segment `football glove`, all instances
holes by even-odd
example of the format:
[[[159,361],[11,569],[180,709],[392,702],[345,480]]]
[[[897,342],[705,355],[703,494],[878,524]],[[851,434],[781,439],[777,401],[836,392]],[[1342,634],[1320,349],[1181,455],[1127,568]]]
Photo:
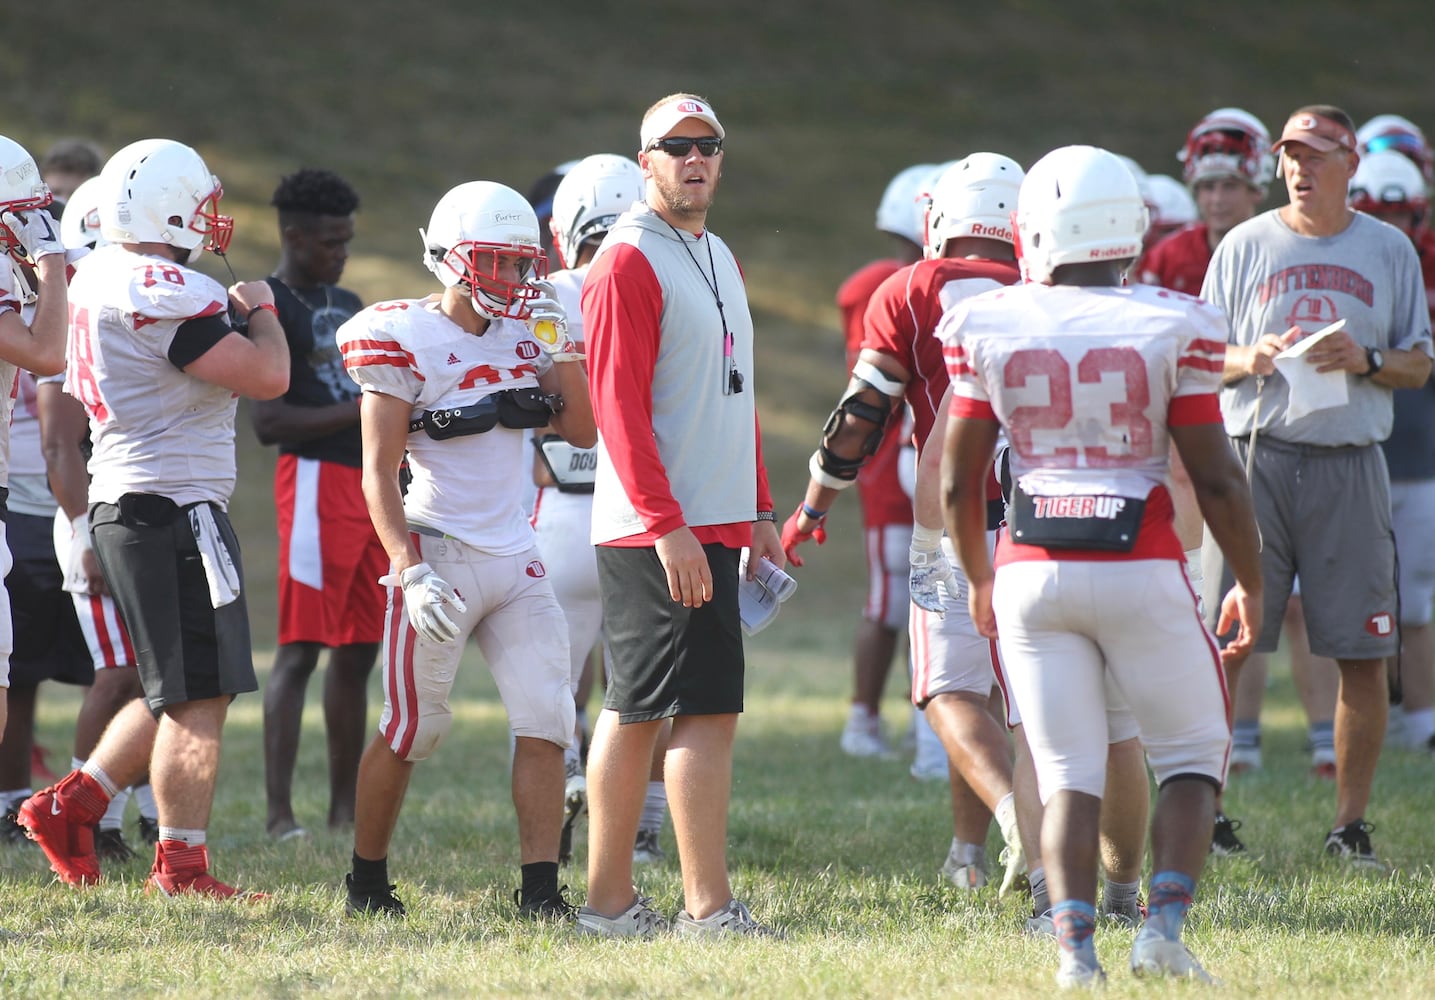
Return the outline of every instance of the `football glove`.
[[[583,357],[577,351],[569,336],[566,312],[558,299],[555,286],[547,280],[536,280],[531,285],[541,293],[528,303],[529,315],[526,321],[531,333],[542,349],[556,361],[574,360]]]
[[[784,524],[781,535],[781,543],[788,562],[799,568],[803,565],[803,561],[797,554],[797,547],[810,539],[819,545],[824,544],[827,538],[823,522],[819,522],[811,531],[804,532],[798,528],[798,520],[802,513],[802,508],[800,504],[798,509],[790,516]]]
[[[914,547],[909,552],[909,588],[911,600],[926,611],[937,614],[940,619],[945,617],[947,599],[956,600],[962,597],[952,565],[940,547],[930,551],[921,551]]]
[[[27,256],[31,261],[38,262],[42,257],[52,254],[64,254],[64,248],[60,238],[58,224],[43,210],[37,209],[21,213],[7,211],[0,215],[0,220],[22,244]]]
[[[444,604],[461,613],[466,611],[466,605],[454,589],[435,572],[427,562],[421,562],[397,574],[391,573],[379,579],[380,584],[387,587],[401,587],[406,612],[410,623],[417,633],[432,642],[443,644],[451,642],[458,636],[459,626],[445,613]]]

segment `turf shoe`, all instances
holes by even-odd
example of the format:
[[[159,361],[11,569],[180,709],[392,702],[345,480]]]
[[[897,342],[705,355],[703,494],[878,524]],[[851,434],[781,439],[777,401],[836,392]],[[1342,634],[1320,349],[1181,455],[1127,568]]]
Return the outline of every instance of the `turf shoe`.
[[[18,814],[15,809],[10,809],[0,819],[0,843],[16,845],[27,845],[31,842],[25,828],[19,821]]]
[[[1056,985],[1062,990],[1080,989],[1097,989],[1105,984],[1106,974],[1099,964],[1089,965],[1073,952],[1061,951],[1060,962],[1056,977]]]
[[[1362,819],[1357,819],[1330,832],[1326,838],[1324,848],[1327,854],[1348,862],[1354,867],[1365,868],[1384,871],[1386,867],[1374,853],[1369,834],[1375,829],[1374,825]]]
[[[709,916],[700,920],[695,918],[686,910],[681,911],[675,916],[672,926],[674,932],[682,936],[708,938],[718,938],[733,935],[778,938],[786,937],[781,932],[757,921],[751,914],[747,905],[733,898],[723,907]]]
[[[985,887],[988,882],[988,873],[981,863],[962,863],[957,856],[957,846],[955,841],[938,872],[956,887],[966,891],[973,891]]]
[[[1217,980],[1205,970],[1181,941],[1167,938],[1150,926],[1143,926],[1135,938],[1130,959],[1130,966],[1133,974],[1139,977],[1147,976],[1186,979],[1208,984],[1216,984]]]
[[[215,878],[208,872],[209,862],[206,845],[189,845],[177,840],[162,840],[156,846],[156,858],[145,886],[146,892],[158,892],[164,896],[197,895],[223,899],[236,898],[252,901],[266,898],[264,894],[242,891]]]
[[[124,840],[120,828],[111,829],[95,829],[93,836],[94,849],[97,857],[105,861],[126,862],[132,860],[135,856],[133,851]]]
[[[347,873],[345,877],[346,899],[345,909],[348,916],[365,915],[378,915],[400,917],[405,915],[405,906],[395,893],[396,884],[381,885],[371,888],[356,885],[352,873]]]
[[[585,905],[578,908],[575,918],[575,930],[580,934],[611,937],[635,937],[648,939],[670,930],[669,922],[651,906],[651,898],[638,895],[629,907],[615,916],[608,917]]]
[[[533,920],[548,920],[560,922],[572,922],[576,916],[577,908],[567,901],[563,894],[569,889],[564,885],[555,890],[552,894],[544,897],[531,897],[523,900],[521,890],[514,890],[513,898],[521,917]]]
[[[636,836],[633,857],[633,864],[659,864],[666,860],[666,855],[660,844],[660,830],[655,828],[650,829],[640,828]]]
[[[1242,825],[1240,821],[1229,818],[1224,813],[1218,812],[1215,819],[1211,844],[1209,853],[1218,856],[1231,856],[1245,853],[1247,849],[1242,841],[1237,837],[1236,832]]]
[[[1052,915],[1052,910],[1049,908],[1040,914],[1034,914],[1026,919],[1024,929],[1027,934],[1036,937],[1046,937],[1055,940],[1057,936]]]
[[[586,810],[586,781],[581,762],[575,758],[565,760],[565,808],[564,819],[560,835],[559,863],[564,864],[572,860],[572,843],[574,828],[578,819]]]
[[[109,799],[94,778],[80,771],[70,773],[56,785],[36,793],[22,803],[18,811],[18,819],[29,835],[44,851],[52,869],[65,883],[73,885],[90,885],[100,881],[101,875],[94,844],[93,826],[105,813]]]

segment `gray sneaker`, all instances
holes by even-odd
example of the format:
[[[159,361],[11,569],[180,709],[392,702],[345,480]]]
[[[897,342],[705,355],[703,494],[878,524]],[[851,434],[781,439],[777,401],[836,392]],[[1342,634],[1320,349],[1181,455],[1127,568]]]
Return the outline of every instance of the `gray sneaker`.
[[[1028,917],[1025,921],[1025,930],[1027,934],[1037,937],[1046,937],[1055,940],[1056,936],[1052,914],[1052,910],[1049,908],[1042,913]]]
[[[1130,961],[1131,970],[1135,976],[1165,977],[1191,980],[1207,984],[1218,984],[1217,980],[1205,970],[1182,942],[1165,938],[1152,928],[1144,926],[1134,940]]]
[[[610,937],[635,937],[648,939],[670,930],[669,921],[651,907],[651,898],[639,895],[627,909],[613,917],[607,917],[586,905],[579,907],[576,914],[575,929],[579,934]]]
[[[656,829],[640,829],[636,836],[632,861],[635,865],[648,864],[659,864],[666,860],[666,856],[660,844],[660,831]]]
[[[733,898],[728,904],[711,915],[701,920],[694,918],[686,911],[680,911],[674,918],[673,929],[677,934],[690,937],[717,938],[729,935],[743,935],[760,937],[783,938],[784,934],[755,920],[745,904]]]
[[[1063,951],[1060,956],[1060,962],[1056,978],[1057,987],[1062,990],[1085,989],[1098,989],[1105,985],[1106,977],[1105,972],[1099,964],[1087,965],[1078,957],[1072,953]]]
[[[940,874],[960,890],[973,891],[985,887],[988,882],[988,874],[984,865],[980,863],[961,863],[956,855],[956,846],[954,842],[940,869]]]

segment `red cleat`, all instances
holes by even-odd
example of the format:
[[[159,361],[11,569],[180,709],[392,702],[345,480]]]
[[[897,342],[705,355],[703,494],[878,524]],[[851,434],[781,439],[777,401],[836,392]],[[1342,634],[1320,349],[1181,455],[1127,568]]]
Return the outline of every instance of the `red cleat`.
[[[67,884],[79,886],[96,884],[102,878],[94,846],[92,827],[105,812],[109,799],[95,780],[81,771],[69,773],[59,784],[34,794],[22,804],[18,812],[18,821],[26,830],[28,836],[42,848],[54,872]]]
[[[258,901],[269,898],[265,894],[243,891],[220,881],[210,874],[206,845],[190,846],[178,840],[159,841],[156,847],[156,858],[145,887],[147,892],[156,891],[168,897],[189,894],[203,895],[221,899],[238,898],[248,901]]]

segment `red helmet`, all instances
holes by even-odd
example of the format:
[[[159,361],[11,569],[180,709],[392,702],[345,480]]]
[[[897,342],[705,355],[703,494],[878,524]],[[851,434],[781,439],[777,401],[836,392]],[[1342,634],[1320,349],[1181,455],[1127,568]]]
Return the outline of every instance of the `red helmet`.
[[[1193,127],[1177,157],[1183,165],[1183,178],[1188,187],[1208,178],[1227,176],[1237,177],[1253,187],[1264,190],[1273,174],[1275,164],[1269,132],[1255,116],[1239,108],[1221,108],[1207,115]]]

